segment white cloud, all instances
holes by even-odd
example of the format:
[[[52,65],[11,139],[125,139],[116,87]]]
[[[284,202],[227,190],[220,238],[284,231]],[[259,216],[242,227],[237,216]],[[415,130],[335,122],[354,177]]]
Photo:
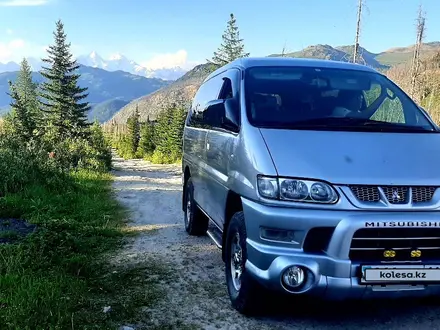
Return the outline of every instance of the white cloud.
[[[175,53],[158,54],[149,60],[141,62],[140,65],[146,68],[155,70],[153,69],[171,68],[176,67],[187,68],[193,66],[191,62],[188,62],[188,55],[186,50],[180,50]]]
[[[29,57],[40,58],[45,55],[46,51],[46,47],[26,41],[22,39],[16,38],[4,42],[0,41],[0,63],[6,63],[12,61],[18,63],[25,57],[27,58]]]
[[[7,1],[0,0],[0,6],[10,7],[17,6],[39,6],[47,4],[49,0],[5,0]]]
[[[0,62],[6,62],[15,60],[19,59],[26,47],[27,46],[24,40],[20,39],[15,39],[5,43],[0,42]]]

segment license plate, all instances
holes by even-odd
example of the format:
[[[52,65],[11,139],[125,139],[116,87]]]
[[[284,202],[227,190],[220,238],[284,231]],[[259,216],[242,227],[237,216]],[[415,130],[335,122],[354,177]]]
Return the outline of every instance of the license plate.
[[[383,267],[367,266],[362,266],[362,275],[361,282],[366,283],[370,282],[377,283],[386,283],[419,282],[440,282],[440,269],[438,265],[432,266],[425,266],[420,265],[416,266]]]

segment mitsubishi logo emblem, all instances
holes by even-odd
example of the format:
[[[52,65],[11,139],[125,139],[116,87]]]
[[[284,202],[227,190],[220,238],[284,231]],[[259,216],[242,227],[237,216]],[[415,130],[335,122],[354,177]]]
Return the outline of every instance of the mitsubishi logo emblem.
[[[400,201],[401,200],[401,196],[400,196],[397,188],[393,188],[392,193],[392,199],[396,201]]]

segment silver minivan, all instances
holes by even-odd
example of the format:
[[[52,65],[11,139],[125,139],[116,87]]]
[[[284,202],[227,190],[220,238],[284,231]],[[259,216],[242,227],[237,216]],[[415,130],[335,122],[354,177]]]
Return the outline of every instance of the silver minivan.
[[[386,76],[366,66],[335,61],[267,57],[240,59],[218,69],[207,77],[196,94],[185,124],[183,142],[183,190],[182,207],[186,231],[191,235],[208,235],[222,251],[228,292],[233,306],[241,313],[252,313],[259,301],[258,296],[265,291],[279,291],[298,297],[304,296],[337,299],[380,297],[423,296],[440,294],[440,188],[440,131],[428,114]]]

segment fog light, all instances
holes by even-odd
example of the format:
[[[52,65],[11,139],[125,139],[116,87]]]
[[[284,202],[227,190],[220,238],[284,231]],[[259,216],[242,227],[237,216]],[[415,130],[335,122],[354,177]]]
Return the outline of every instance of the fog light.
[[[304,283],[305,279],[305,274],[304,270],[300,267],[296,266],[292,266],[285,270],[282,279],[285,285],[289,288],[296,288],[300,286]]]
[[[295,241],[295,232],[293,231],[280,229],[270,228],[261,227],[260,230],[260,237],[263,239],[288,243],[298,244],[299,243]]]

